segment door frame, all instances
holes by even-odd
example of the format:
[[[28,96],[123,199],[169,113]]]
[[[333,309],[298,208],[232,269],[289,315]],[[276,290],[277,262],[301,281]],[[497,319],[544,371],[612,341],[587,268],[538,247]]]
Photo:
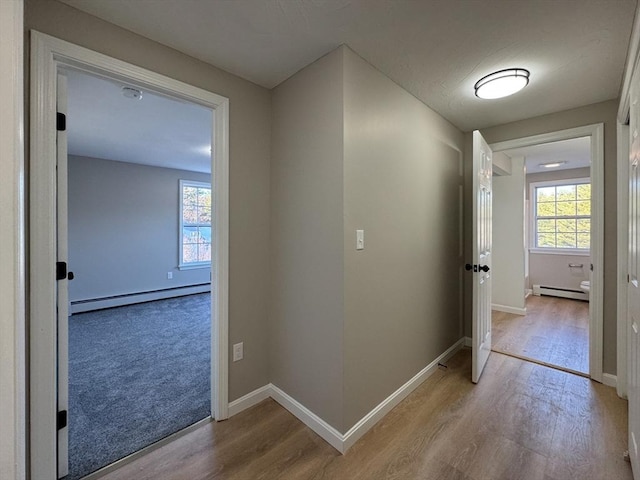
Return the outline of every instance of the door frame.
[[[216,241],[212,262],[212,342],[211,397],[212,415],[217,420],[228,419],[228,298],[229,166],[229,100],[224,97],[36,31],[31,31],[30,154],[29,184],[30,188],[29,224],[30,228],[30,283],[28,303],[30,310],[29,338],[30,342],[30,400],[29,404],[30,422],[30,465],[32,478],[54,478],[57,469],[56,390],[56,365],[57,361],[56,334],[56,284],[55,275],[56,241],[56,165],[52,159],[56,159],[56,76],[59,68],[73,68],[117,79],[207,107],[212,109],[214,117],[213,125],[212,186],[215,190],[215,220],[213,225]]]
[[[490,144],[490,148],[495,152],[582,137],[590,137],[591,169],[592,201],[591,262],[594,268],[591,277],[589,336],[589,373],[590,379],[603,383],[603,269],[604,223],[604,123],[599,123],[552,132],[519,138]]]

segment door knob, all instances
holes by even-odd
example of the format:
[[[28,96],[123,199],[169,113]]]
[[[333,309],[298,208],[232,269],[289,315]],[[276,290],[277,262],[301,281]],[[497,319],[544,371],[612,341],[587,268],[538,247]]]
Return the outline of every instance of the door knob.
[[[68,274],[67,279],[69,280],[73,280],[74,278],[74,273],[72,272],[68,272]]]
[[[469,271],[472,270],[473,266],[470,264],[466,264],[465,266],[465,270]]]
[[[482,265],[479,267],[479,271],[480,270],[484,272],[488,272],[490,269],[491,268],[487,265]]]

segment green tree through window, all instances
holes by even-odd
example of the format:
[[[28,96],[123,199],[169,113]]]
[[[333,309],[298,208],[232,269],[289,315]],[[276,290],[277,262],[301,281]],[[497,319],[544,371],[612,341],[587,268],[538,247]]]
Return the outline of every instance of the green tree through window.
[[[534,209],[535,247],[540,248],[569,249],[590,249],[591,217],[591,184],[587,182],[577,182],[568,184],[535,187],[534,192],[535,205]]]

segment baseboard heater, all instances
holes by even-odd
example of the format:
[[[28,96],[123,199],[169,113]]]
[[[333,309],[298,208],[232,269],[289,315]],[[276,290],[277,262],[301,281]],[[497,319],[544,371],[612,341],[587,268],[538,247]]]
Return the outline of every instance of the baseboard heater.
[[[70,313],[73,314],[127,305],[188,295],[200,293],[205,293],[211,291],[211,283],[205,283],[203,284],[191,285],[141,292],[131,293],[90,299],[78,300],[70,302]]]
[[[565,298],[584,300],[589,300],[587,295],[583,290],[578,290],[555,287],[537,285],[533,285],[533,294],[537,296],[551,296]]]

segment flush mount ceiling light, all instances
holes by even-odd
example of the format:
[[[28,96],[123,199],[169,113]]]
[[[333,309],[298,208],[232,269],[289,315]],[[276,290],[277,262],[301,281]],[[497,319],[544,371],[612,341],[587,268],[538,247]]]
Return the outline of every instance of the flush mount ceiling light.
[[[558,161],[560,162],[543,163],[539,164],[540,167],[547,168],[556,168],[567,163],[566,161]]]
[[[483,99],[495,99],[505,97],[513,94],[521,90],[528,84],[530,72],[527,69],[514,68],[498,71],[490,74],[484,77],[477,82],[474,87],[476,96]]]
[[[142,91],[138,89],[131,87],[127,86],[123,86],[122,89],[122,94],[127,98],[141,100],[142,96]]]

